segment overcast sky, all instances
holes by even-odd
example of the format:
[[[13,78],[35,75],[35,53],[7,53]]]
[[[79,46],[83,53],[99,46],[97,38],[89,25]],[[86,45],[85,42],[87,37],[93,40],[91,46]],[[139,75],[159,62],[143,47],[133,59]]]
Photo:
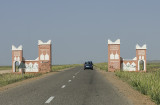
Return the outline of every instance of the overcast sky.
[[[41,40],[45,42],[52,39],[53,59],[53,64],[71,64],[82,63],[87,60],[91,60],[94,62],[107,62],[108,56],[108,51],[107,44],[108,38],[114,41],[119,38],[121,39],[121,56],[125,59],[133,59],[136,55],[135,48],[136,44],[141,44],[139,45],[147,44],[147,60],[160,60],[160,47],[159,43],[160,37],[160,0],[94,0],[0,0],[0,65],[11,65],[11,48],[12,44],[17,47],[22,44],[23,46],[24,55],[25,59],[32,60],[38,57],[38,40]]]

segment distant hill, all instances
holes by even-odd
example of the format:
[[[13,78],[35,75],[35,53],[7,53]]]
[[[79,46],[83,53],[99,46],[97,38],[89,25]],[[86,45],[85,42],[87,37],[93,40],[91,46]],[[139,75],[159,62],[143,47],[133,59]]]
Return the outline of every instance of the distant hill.
[[[160,63],[160,60],[147,60],[147,63]]]

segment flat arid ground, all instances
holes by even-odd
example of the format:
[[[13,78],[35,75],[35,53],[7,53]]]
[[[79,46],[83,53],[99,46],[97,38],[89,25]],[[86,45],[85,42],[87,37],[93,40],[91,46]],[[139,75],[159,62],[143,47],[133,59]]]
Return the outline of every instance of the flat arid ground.
[[[13,72],[11,71],[13,70],[0,70],[0,74],[9,73]]]
[[[116,76],[115,75],[113,72],[109,72],[101,71],[99,69],[99,73],[100,71],[110,83],[113,84],[116,89],[125,97],[126,97],[133,102],[134,105],[157,105],[152,101],[151,101],[150,97],[142,94],[136,90],[131,87],[130,85],[123,81],[119,78]]]
[[[0,74],[9,73],[13,72],[12,71],[12,67],[10,66],[0,66]]]

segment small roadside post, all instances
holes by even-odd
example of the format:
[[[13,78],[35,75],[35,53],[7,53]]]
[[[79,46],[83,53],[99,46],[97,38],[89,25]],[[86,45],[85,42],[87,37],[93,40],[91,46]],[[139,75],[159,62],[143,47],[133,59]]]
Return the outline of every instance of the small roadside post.
[[[22,62],[21,62],[18,68],[21,69],[22,76],[22,78],[24,73],[25,75],[25,69],[26,67],[24,63]]]

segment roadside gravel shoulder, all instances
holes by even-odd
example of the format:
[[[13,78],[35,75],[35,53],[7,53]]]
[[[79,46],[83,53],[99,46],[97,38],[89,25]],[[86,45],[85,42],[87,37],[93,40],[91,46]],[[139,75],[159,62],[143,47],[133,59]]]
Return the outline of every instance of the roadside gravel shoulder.
[[[149,98],[151,97],[142,94],[136,90],[134,89],[128,84],[120,79],[116,76],[115,75],[113,72],[107,72],[100,70],[96,70],[99,72],[103,75],[104,75],[107,80],[112,84],[114,85],[112,86],[116,86],[115,87],[119,92],[121,94],[125,97],[129,98],[127,99],[129,100],[135,105],[157,105]]]

